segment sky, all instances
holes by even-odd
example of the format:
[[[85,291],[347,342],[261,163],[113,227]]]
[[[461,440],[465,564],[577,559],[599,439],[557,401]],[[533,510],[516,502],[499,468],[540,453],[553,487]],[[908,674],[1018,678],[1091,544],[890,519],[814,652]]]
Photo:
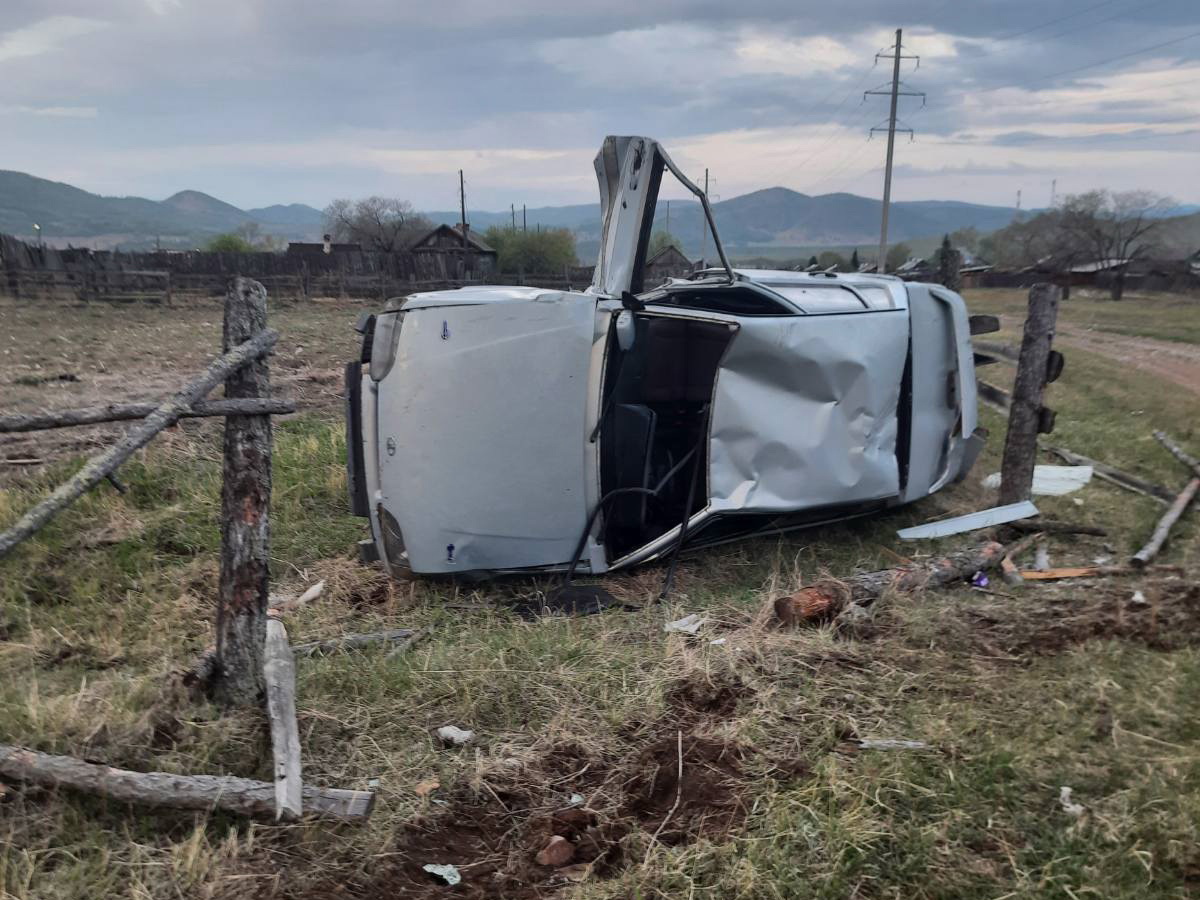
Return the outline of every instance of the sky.
[[[0,23],[0,165],[106,194],[163,198],[183,188],[204,191],[244,208],[297,201],[321,208],[335,197],[393,196],[428,210],[453,209],[458,203],[458,168],[465,170],[468,207],[486,209],[591,202],[598,196],[591,161],[605,134],[642,134],[658,139],[693,178],[710,168],[712,195],[725,198],[776,185],[812,194],[842,191],[880,197],[886,137],[869,129],[887,123],[888,97],[862,94],[888,85],[891,59],[875,60],[904,28],[902,68],[903,89],[926,95],[900,97],[898,119],[914,132],[897,134],[893,199],[949,199],[1005,205],[1046,206],[1052,197],[1096,188],[1153,190],[1192,205],[1200,196],[1200,0],[847,0],[838,4],[784,0],[443,0],[421,3],[368,0],[4,0]],[[664,182],[664,197],[684,195]]]

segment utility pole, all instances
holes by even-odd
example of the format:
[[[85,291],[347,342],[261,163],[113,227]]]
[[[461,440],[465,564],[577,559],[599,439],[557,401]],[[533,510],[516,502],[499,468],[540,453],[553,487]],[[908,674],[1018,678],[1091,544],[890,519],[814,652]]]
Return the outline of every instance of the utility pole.
[[[707,234],[707,217],[702,214],[702,240],[700,261],[702,265],[706,256]],[[706,198],[708,197],[709,187],[709,171],[706,167],[704,181],[704,193]]]
[[[670,202],[668,199],[666,202],[666,224],[665,229],[668,235],[670,234]]]
[[[1057,179],[1052,179],[1050,198],[1050,205],[1052,209],[1055,206],[1056,202],[1056,187]]]
[[[459,169],[460,183],[460,220],[462,235],[462,246],[465,251],[468,246],[467,232],[468,228],[465,212],[465,184],[463,170]]]
[[[1021,197],[1022,191],[1018,187],[1016,195],[1015,220],[1019,220],[1021,211]]]
[[[515,232],[515,203],[510,205],[511,217],[511,226],[513,231]]]
[[[901,59],[917,59],[919,67],[919,56],[903,54],[902,37],[902,29],[896,29],[895,45],[887,51],[876,54],[876,60],[891,55],[893,60],[893,75],[888,89],[878,88],[864,92],[864,99],[869,95],[890,95],[890,111],[886,129],[882,126],[873,127],[869,133],[886,130],[888,135],[879,252],[876,269],[877,273],[883,274],[886,269],[887,241],[895,135],[897,130],[907,132],[911,137],[913,133],[911,128],[897,128],[898,96],[921,96],[924,103],[925,92],[901,90],[902,84],[899,77]]]
[[[526,204],[523,203],[522,216],[522,231],[527,233],[527,211]]]

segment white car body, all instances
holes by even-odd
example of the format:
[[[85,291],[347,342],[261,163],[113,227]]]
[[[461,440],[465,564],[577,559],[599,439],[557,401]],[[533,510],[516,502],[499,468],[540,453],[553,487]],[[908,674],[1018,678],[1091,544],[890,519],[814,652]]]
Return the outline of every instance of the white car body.
[[[712,224],[707,199],[681,175],[658,145],[645,137],[607,138],[597,158],[605,230],[593,283],[585,292],[485,286],[417,294],[392,303],[365,326],[363,360],[348,367],[348,460],[354,512],[369,517],[376,554],[392,572],[481,575],[568,569],[597,574],[655,559],[677,545],[691,547],[852,517],[919,499],[964,475],[978,452],[975,379],[968,317],[961,297],[943,288],[871,275],[732,269],[716,241],[724,266],[647,290],[640,280],[661,174],[668,169],[697,193]]]

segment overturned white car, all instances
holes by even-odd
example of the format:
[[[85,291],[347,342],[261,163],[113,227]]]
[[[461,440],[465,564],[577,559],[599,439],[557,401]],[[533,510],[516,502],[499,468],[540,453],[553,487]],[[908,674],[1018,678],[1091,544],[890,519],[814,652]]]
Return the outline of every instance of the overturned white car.
[[[596,159],[603,214],[602,246],[592,285],[584,292],[492,286],[414,294],[361,321],[362,358],[347,367],[348,470],[353,511],[370,519],[373,549],[391,572],[488,574],[566,570],[600,574],[657,558],[667,552],[854,517],[918,499],[965,475],[983,442],[976,430],[976,390],[968,314],[961,297],[943,288],[868,275],[732,269],[716,239],[722,266],[656,287],[641,282],[660,178],[667,169],[698,196],[716,236],[708,201],[652,139],[609,136]]]

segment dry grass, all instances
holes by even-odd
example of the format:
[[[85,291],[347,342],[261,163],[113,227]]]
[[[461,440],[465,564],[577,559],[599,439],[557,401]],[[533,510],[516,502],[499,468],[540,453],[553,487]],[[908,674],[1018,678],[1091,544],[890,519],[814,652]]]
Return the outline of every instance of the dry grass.
[[[294,641],[386,627],[429,626],[433,636],[400,658],[373,651],[302,661],[297,688],[306,777],[317,783],[377,790],[377,813],[362,827],[252,824],[226,817],[133,809],[68,793],[12,786],[0,801],[0,889],[18,898],[569,896],[581,898],[714,898],[1188,897],[1200,880],[1200,756],[1194,698],[1200,685],[1198,598],[1179,581],[1105,581],[1028,587],[1013,598],[963,589],[884,600],[870,625],[848,638],[823,629],[784,631],[771,628],[763,609],[776,595],[828,572],[841,575],[939,548],[896,542],[895,528],[989,502],[977,479],[999,465],[996,439],[967,484],[876,520],[722,548],[685,559],[677,593],[665,607],[652,604],[662,572],[652,567],[605,580],[607,588],[640,611],[524,622],[506,605],[548,585],[520,580],[472,587],[445,582],[393,583],[350,559],[362,522],[346,515],[340,423],[318,413],[281,424],[277,442],[272,565],[281,590],[326,579],[326,595],[288,620]],[[0,568],[0,740],[141,769],[267,776],[270,753],[259,713],[224,714],[173,689],[171,674],[206,644],[216,575],[218,451],[210,429],[185,427],[122,469],[130,494],[98,489]],[[1196,400],[1093,355],[1068,353],[1067,373],[1052,389],[1060,443],[1175,485],[1182,470],[1148,436],[1160,424],[1200,451]],[[1160,507],[1095,482],[1078,494],[1039,502],[1048,516],[1105,524],[1111,537],[1052,540],[1056,565],[1124,555],[1145,538]],[[0,496],[0,524],[10,521],[69,466],[23,473]],[[550,833],[569,835],[579,849],[579,885],[531,861]],[[1188,514],[1165,560],[1197,570],[1195,514]],[[456,751],[440,748],[430,731],[447,722],[474,729],[478,742]],[[466,884],[451,892],[420,873],[425,861],[459,864]],[[858,751],[856,736],[927,741],[930,751]],[[709,619],[697,638],[662,633],[662,623],[693,611]],[[1064,784],[1086,811],[1072,818],[1057,803]],[[285,334],[307,309],[272,313]],[[442,786],[424,798],[415,787],[432,778]],[[1149,604],[1130,604],[1133,587],[1142,587]],[[1002,435],[1002,422],[989,410],[985,423]],[[674,777],[682,744],[684,778]]]

